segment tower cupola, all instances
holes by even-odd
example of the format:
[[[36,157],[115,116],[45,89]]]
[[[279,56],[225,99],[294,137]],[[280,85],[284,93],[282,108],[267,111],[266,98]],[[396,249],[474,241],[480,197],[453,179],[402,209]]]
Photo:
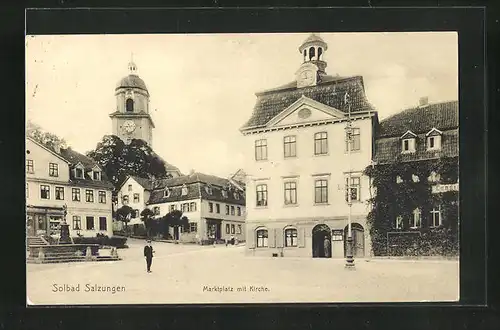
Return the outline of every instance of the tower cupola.
[[[325,72],[327,64],[324,60],[324,54],[328,48],[327,43],[318,35],[313,33],[300,45],[299,50],[303,57],[303,63],[311,62],[317,66],[321,72]]]

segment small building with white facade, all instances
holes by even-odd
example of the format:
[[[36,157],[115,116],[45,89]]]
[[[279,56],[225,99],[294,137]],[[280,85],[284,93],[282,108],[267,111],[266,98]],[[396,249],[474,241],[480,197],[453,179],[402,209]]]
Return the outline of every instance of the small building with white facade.
[[[345,77],[327,75],[325,56],[328,46],[319,36],[313,34],[298,48],[303,59],[296,73],[295,80],[284,86],[256,93],[257,99],[252,115],[240,130],[246,139],[246,203],[247,209],[246,226],[247,254],[263,256],[344,257],[349,215],[349,207],[347,201],[347,182],[350,172],[351,178],[352,204],[351,213],[355,257],[365,257],[371,254],[369,230],[366,220],[370,208],[367,202],[370,198],[369,178],[363,175],[364,169],[371,163],[373,152],[373,131],[378,123],[376,111],[368,101],[365,94],[363,78],[359,76]],[[347,150],[346,127],[350,111],[353,130],[353,137],[350,156]],[[330,250],[325,252],[325,240],[329,242]]]

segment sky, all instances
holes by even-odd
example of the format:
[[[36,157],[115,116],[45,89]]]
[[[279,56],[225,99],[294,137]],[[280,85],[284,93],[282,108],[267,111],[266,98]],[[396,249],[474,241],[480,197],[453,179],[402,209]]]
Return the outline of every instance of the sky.
[[[118,81],[128,74],[128,64],[132,56],[139,76],[145,81],[150,94],[150,112],[156,127],[153,131],[153,149],[164,159],[186,173],[191,170],[226,177],[243,166],[244,154],[254,150],[244,150],[243,136],[238,129],[250,118],[256,99],[255,92],[292,82],[303,60],[298,48],[309,34],[297,33],[293,34],[196,34],[26,36],[26,117],[46,130],[63,138],[74,149],[83,153],[94,148],[104,135],[111,134],[111,119],[107,116],[116,109],[114,90]],[[326,74],[345,76],[363,75],[366,96],[376,109],[381,120],[406,108],[417,105],[420,97],[427,96],[430,103],[458,99],[458,35],[453,32],[426,32],[422,33],[320,33],[328,46],[323,58],[328,64]]]

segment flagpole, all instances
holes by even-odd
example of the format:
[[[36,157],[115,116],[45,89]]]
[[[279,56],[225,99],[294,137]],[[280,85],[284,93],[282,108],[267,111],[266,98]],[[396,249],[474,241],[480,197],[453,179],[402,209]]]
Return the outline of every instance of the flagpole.
[[[345,269],[354,269],[355,265],[354,263],[353,250],[352,225],[352,206],[351,183],[351,155],[352,133],[351,108],[350,98],[348,93],[346,91],[345,100],[348,105],[348,116],[346,128],[347,140],[348,171],[348,181],[346,189],[347,189],[347,201],[349,210],[348,211],[348,232],[346,248],[346,258]]]

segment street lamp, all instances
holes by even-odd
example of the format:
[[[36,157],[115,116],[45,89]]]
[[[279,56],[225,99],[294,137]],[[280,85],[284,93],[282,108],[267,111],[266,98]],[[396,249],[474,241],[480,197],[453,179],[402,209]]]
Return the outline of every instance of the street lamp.
[[[344,98],[344,103],[348,105],[348,115],[346,127],[345,129],[346,131],[347,149],[348,163],[347,194],[347,201],[349,209],[348,216],[348,234],[346,248],[346,258],[345,269],[355,269],[355,266],[353,252],[352,224],[352,206],[351,183],[351,159],[352,137],[351,106],[349,100],[349,95],[347,91]]]

